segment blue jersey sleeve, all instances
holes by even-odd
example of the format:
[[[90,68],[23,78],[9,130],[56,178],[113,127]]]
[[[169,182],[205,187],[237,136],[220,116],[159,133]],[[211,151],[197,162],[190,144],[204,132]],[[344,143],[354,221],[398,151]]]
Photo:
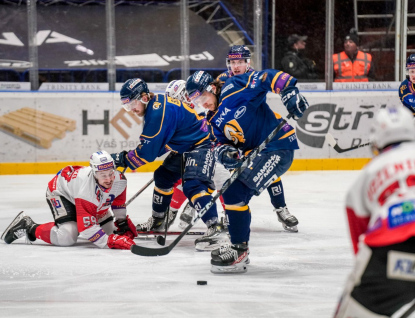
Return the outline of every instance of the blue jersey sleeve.
[[[414,115],[415,117],[415,96],[413,92],[412,90],[411,92],[411,85],[413,88],[413,84],[407,80],[404,80],[401,84],[399,88],[399,97],[403,105],[409,109]]]
[[[166,112],[166,98],[162,95],[156,95],[154,100],[150,101],[147,108],[144,120],[144,126],[143,131],[140,137],[140,145],[134,150],[129,151],[127,157],[127,161],[131,169],[135,169],[147,163],[152,162],[167,151],[166,146],[176,130],[175,126],[177,122],[174,116],[175,112]]]

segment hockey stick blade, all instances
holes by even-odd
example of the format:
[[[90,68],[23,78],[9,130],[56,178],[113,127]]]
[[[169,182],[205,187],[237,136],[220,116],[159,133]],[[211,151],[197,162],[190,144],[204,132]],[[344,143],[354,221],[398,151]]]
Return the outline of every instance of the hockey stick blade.
[[[192,221],[174,241],[170,245],[160,248],[151,248],[135,245],[131,245],[131,252],[137,255],[146,256],[160,256],[167,255],[189,231],[198,220],[210,209],[213,204],[216,204],[216,201],[253,161],[256,157],[279,132],[283,128],[287,122],[284,118],[279,124],[258,147],[254,148],[249,154],[243,162],[241,166],[234,171],[230,178],[226,181],[222,187],[208,203],[199,211],[197,213],[196,217]],[[291,119],[291,114],[286,117]]]
[[[337,142],[333,136],[329,133],[327,133],[325,137],[325,139],[330,146],[339,153],[341,153],[357,149],[363,147],[369,146],[372,143],[367,143],[355,146],[348,148],[341,148],[337,143]]]

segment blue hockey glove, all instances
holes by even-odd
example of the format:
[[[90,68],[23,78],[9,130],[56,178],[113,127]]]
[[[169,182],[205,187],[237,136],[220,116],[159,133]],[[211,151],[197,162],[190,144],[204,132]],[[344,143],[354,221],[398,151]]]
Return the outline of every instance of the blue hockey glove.
[[[292,114],[294,119],[297,120],[302,117],[304,112],[309,106],[308,102],[307,101],[303,95],[299,93],[299,91],[297,87],[292,87],[292,86],[284,89],[281,93],[282,102],[287,109],[290,114]]]
[[[215,148],[214,153],[215,155],[215,159],[225,166],[225,168],[230,169],[234,169],[240,167],[242,164],[242,160],[240,159],[238,150],[234,147],[230,145],[222,145],[220,146]]]
[[[127,165],[125,162],[125,157],[126,157],[128,152],[127,151],[123,151],[119,153],[115,153],[111,154],[112,159],[113,158],[116,168],[121,167],[123,168],[128,166]]]

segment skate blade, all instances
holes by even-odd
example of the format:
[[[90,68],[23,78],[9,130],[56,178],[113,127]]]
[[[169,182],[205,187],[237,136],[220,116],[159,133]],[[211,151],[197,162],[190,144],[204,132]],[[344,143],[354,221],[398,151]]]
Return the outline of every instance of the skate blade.
[[[229,241],[227,238],[226,238],[221,239],[223,240],[219,240],[215,242],[212,242],[212,244],[209,242],[202,242],[195,244],[195,249],[199,251],[214,251],[212,250],[218,249],[223,245],[230,242]]]
[[[298,231],[298,230],[297,226],[290,227],[285,225],[286,224],[282,224],[284,229],[285,230],[289,232],[297,233]]]
[[[8,231],[19,222],[22,218],[26,216],[24,212],[25,211],[21,211],[10,224],[3,233],[1,237],[1,241],[2,239],[4,242],[4,238]],[[23,235],[18,238],[25,236]]]
[[[211,270],[212,273],[215,274],[232,274],[245,273],[247,272],[247,268],[246,264],[248,263],[240,263],[236,265],[226,266],[220,266],[212,265]]]

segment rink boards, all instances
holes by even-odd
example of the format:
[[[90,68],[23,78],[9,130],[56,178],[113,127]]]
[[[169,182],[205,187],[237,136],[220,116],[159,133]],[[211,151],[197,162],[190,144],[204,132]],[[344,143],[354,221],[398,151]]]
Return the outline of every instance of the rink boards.
[[[105,150],[111,153],[134,149],[139,143],[139,136],[142,130],[142,119],[124,111],[120,104],[118,92],[1,92],[0,96],[2,103],[0,110],[0,174],[54,173],[69,164],[78,164],[87,165],[89,156],[97,150]],[[397,91],[359,91],[303,92],[311,107],[299,122],[289,121],[296,129],[300,150],[296,151],[295,158],[291,170],[350,170],[361,169],[371,158],[370,146],[339,154],[325,142],[325,135],[330,132],[337,140],[340,147],[346,148],[368,142],[371,122],[374,115],[380,108],[391,105],[401,105]],[[288,115],[278,95],[268,94],[268,102],[272,109],[283,116]],[[158,161],[140,168],[142,172],[154,171],[162,161]]]

